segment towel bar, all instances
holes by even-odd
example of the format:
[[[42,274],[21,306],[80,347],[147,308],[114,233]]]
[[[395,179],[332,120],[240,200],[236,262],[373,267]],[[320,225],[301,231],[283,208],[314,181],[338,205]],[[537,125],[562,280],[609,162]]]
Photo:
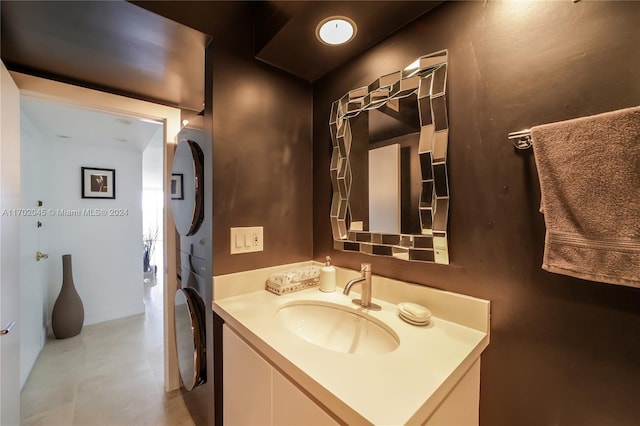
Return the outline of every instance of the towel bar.
[[[522,150],[530,148],[532,145],[532,141],[531,136],[530,129],[524,129],[524,130],[508,133],[508,139],[511,140],[515,148]]]

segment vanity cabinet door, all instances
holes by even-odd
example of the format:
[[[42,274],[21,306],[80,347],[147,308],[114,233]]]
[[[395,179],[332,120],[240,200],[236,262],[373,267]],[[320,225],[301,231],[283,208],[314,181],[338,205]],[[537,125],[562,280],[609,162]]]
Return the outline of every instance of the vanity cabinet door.
[[[266,361],[235,334],[228,326],[224,324],[223,329],[223,417],[225,425],[243,425],[250,426],[271,424],[271,382],[272,368]]]
[[[310,426],[318,426],[339,425],[326,412],[278,371],[274,369],[273,374],[273,425],[282,426],[297,426],[301,425]]]
[[[428,420],[424,423],[424,426],[479,426],[479,420],[480,377],[480,359],[478,359],[464,375],[436,410],[431,415]]]
[[[328,414],[255,351],[225,324],[223,328],[223,417],[225,425],[266,426],[301,426],[325,426],[338,424]]]

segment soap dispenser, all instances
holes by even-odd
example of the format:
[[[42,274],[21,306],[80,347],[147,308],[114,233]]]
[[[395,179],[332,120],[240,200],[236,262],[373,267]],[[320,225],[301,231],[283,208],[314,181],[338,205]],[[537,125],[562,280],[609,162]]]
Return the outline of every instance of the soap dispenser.
[[[326,258],[325,266],[321,268],[320,273],[320,290],[323,292],[331,292],[335,291],[336,287],[336,271],[335,267],[331,265],[331,259],[329,255]]]

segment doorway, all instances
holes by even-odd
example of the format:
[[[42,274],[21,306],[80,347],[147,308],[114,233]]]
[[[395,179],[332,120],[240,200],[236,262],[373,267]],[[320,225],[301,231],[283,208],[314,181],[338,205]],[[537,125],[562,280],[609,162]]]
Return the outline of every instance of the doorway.
[[[163,176],[162,187],[166,187],[164,180],[169,159],[166,154],[173,151],[173,135],[177,134],[180,127],[180,110],[146,102],[46,80],[13,72],[12,76],[24,97],[59,103],[68,107],[83,108],[91,112],[99,111],[124,117],[155,123],[162,123],[160,142],[163,157],[158,173]],[[164,350],[164,387],[166,391],[178,388],[177,375],[171,372],[172,354],[170,349],[166,350],[168,342],[172,341],[172,330],[165,315],[162,339]],[[156,263],[159,267],[157,272],[160,277],[159,287],[164,287],[162,293],[167,293],[166,287],[169,287],[169,294],[173,294],[176,281],[166,277],[175,277],[175,264],[165,261],[156,252]],[[136,242],[131,244],[135,252],[134,261],[140,272],[138,286],[143,279],[143,259],[142,216],[137,227],[132,233],[136,235]],[[76,218],[64,216],[64,211],[76,211],[75,206],[62,205],[58,206],[49,206],[56,209],[56,217],[52,218],[60,223],[64,220],[80,220]],[[169,210],[165,209],[161,212],[162,233],[166,235],[165,227],[172,222]],[[135,176],[119,175],[116,168],[116,178],[123,177],[124,186],[131,180],[138,181],[142,187],[141,166],[138,166],[139,180]],[[69,168],[73,176],[68,176],[72,185],[77,187],[81,171],[74,166]],[[169,237],[159,240],[165,254],[171,251],[166,249],[174,244],[169,232]],[[137,210],[142,214],[142,201],[139,196]],[[120,199],[121,185],[116,188],[116,200]],[[49,235],[49,248],[45,249],[51,254],[53,244]],[[116,156],[120,158],[136,156],[136,153]],[[40,334],[46,320],[42,319],[40,323]],[[42,318],[49,318],[42,307]],[[113,206],[117,209],[127,210],[125,206]],[[72,144],[68,143],[69,150],[76,151],[77,147],[69,148]],[[49,230],[56,229],[53,222]],[[53,262],[55,258],[51,257],[46,261]],[[93,244],[100,244],[100,241],[93,241]],[[51,300],[47,294],[49,305],[51,305]],[[127,188],[122,188],[126,196]],[[78,193],[73,196],[78,199]],[[86,220],[90,218],[79,218]]]

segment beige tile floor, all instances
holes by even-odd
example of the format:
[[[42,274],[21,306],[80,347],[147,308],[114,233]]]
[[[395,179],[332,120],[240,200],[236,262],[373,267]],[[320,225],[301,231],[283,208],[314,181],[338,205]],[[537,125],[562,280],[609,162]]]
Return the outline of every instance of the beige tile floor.
[[[194,425],[179,391],[164,393],[163,385],[162,284],[151,285],[145,283],[145,313],[92,325],[84,327],[80,335],[64,340],[51,339],[47,341],[21,393],[22,426],[102,425],[114,426],[145,425]]]

